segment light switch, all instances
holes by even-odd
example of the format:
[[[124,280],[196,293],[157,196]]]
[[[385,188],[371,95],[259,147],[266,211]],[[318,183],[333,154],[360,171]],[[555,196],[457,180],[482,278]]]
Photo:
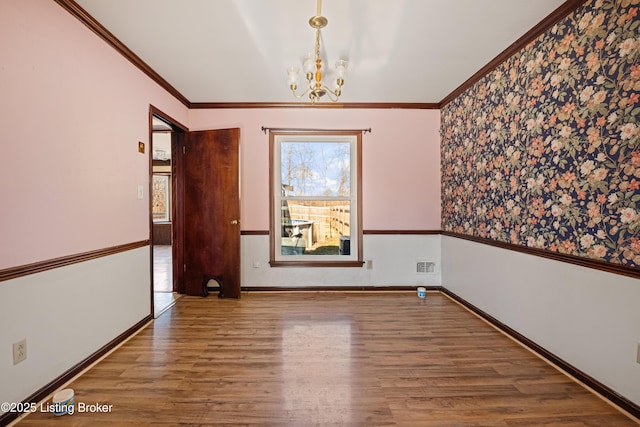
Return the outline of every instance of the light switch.
[[[137,193],[138,199],[143,199],[144,197],[144,189],[143,185],[138,185],[137,189]]]

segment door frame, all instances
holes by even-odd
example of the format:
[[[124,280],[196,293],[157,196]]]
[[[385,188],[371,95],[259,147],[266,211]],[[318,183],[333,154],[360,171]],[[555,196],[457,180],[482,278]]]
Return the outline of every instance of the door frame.
[[[153,182],[153,121],[154,117],[163,121],[169,125],[172,131],[171,144],[172,167],[171,180],[171,207],[172,229],[172,262],[173,282],[172,287],[174,292],[184,293],[184,269],[177,266],[184,266],[184,196],[183,192],[184,178],[184,159],[182,155],[182,149],[188,128],[170,116],[151,104],[149,110],[149,144],[148,163],[149,185],[148,191],[149,199],[149,204],[148,208],[149,216],[150,267],[150,307],[152,316],[154,312],[153,234],[152,190]]]

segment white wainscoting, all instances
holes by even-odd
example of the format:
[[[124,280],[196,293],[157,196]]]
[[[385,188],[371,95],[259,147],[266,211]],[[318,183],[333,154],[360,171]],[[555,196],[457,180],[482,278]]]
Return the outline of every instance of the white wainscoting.
[[[640,364],[636,363],[637,347],[640,342],[640,280],[460,239],[442,236],[442,282],[444,287],[567,362],[636,404],[640,404]]]
[[[440,286],[441,282],[440,271],[441,262],[440,247],[441,235],[384,235],[368,234],[363,236],[363,255],[365,261],[371,261],[371,269],[367,268],[366,262],[363,267],[337,268],[319,268],[269,267],[269,235],[243,235],[241,240],[242,260],[242,286],[253,287],[274,287],[369,286],[417,286],[421,285]],[[434,273],[416,273],[416,263],[419,259],[435,263]]]
[[[0,282],[0,323],[2,330],[0,342],[0,402],[20,402],[90,356],[105,345],[150,314],[150,250],[148,246],[11,280]],[[27,360],[14,366],[12,356],[12,344],[24,338],[27,340]]]

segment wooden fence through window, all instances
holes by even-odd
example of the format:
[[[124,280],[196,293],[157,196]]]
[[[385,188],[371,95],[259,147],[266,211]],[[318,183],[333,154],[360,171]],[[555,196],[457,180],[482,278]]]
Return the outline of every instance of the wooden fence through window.
[[[308,206],[296,204],[289,202],[289,210],[294,228],[297,221],[312,221],[312,232],[313,240],[312,244],[329,241],[336,239],[342,236],[350,236],[350,205],[322,206]]]

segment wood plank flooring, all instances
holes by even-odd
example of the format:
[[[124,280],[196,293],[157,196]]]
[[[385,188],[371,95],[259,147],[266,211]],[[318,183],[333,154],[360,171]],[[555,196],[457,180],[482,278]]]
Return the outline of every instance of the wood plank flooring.
[[[258,293],[244,293],[241,300],[185,297],[147,328],[68,387],[75,389],[77,403],[113,405],[111,413],[79,413],[61,418],[45,413],[34,413],[21,420],[19,426],[107,426],[241,425],[300,426],[634,426],[638,424],[439,293],[431,293],[422,301],[412,292]]]
[[[152,245],[153,255],[154,292],[166,292],[171,293],[173,289],[173,278],[172,255],[172,247],[168,245]]]
[[[154,302],[154,317],[157,317],[163,313],[177,301],[182,296],[172,291],[173,287],[172,270],[172,247],[169,245],[153,245],[153,284],[154,290],[153,294]]]

